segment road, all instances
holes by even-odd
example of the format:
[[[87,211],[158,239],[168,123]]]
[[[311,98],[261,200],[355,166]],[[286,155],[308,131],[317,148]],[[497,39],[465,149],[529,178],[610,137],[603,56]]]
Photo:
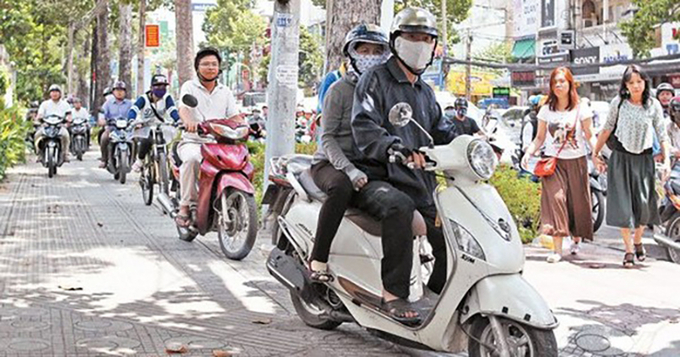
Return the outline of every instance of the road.
[[[407,349],[379,339],[359,327],[346,324],[334,331],[318,331],[305,326],[296,316],[286,290],[265,271],[264,262],[268,246],[266,231],[259,239],[255,250],[242,262],[227,261],[221,253],[215,235],[200,237],[190,244],[178,240],[172,223],[157,206],[144,207],[139,189],[132,178],[125,186],[115,182],[110,174],[96,167],[95,152],[90,151],[83,162],[65,164],[54,179],[47,179],[45,170],[34,162],[11,169],[8,182],[0,185],[0,281],[0,357],[21,356],[164,356],[166,347],[178,343],[188,347],[183,356],[211,356],[214,349],[228,351],[245,356],[434,356],[438,354]],[[677,285],[680,266],[652,259],[636,270],[619,269],[621,253],[599,245],[586,245],[579,259],[551,265],[544,262],[545,250],[528,248],[525,276],[546,298],[562,323],[556,332],[562,356],[637,355],[680,356],[680,289]],[[602,269],[592,269],[592,260],[605,264]]]

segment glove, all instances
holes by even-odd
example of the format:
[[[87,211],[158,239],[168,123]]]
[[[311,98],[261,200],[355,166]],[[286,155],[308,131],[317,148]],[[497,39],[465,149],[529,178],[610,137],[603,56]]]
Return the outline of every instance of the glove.
[[[388,150],[388,154],[390,152],[394,153],[398,152],[402,154],[403,156],[408,158],[412,155],[413,151],[413,150],[409,149],[399,142],[396,142],[390,146]]]

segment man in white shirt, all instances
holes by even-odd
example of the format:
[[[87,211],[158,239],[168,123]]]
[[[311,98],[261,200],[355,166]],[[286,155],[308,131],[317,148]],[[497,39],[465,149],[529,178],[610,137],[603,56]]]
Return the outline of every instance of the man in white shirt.
[[[180,186],[181,194],[180,210],[175,222],[180,226],[185,227],[191,226],[191,206],[196,204],[198,196],[197,182],[202,155],[200,150],[201,144],[214,140],[200,136],[196,133],[198,124],[206,119],[229,118],[239,117],[235,99],[230,89],[218,82],[222,60],[218,51],[212,48],[208,48],[198,51],[194,63],[198,78],[186,82],[180,87],[179,114],[186,130],[182,136],[182,141],[178,148],[178,153],[182,163],[180,167]],[[198,101],[198,105],[195,109],[183,104],[182,98],[188,94],[194,96]]]
[[[81,119],[85,120],[85,125],[89,128],[86,132],[87,138],[86,137],[88,144],[90,139],[89,126],[89,114],[86,107],[85,109],[82,105],[82,100],[76,96],[73,100],[73,107],[71,115],[72,120]]]
[[[54,84],[49,87],[49,93],[50,99],[44,101],[40,106],[36,117],[38,121],[44,118],[55,115],[64,119],[66,125],[61,127],[59,135],[61,140],[62,148],[62,158],[64,162],[68,162],[68,150],[70,142],[70,137],[66,127],[71,120],[71,107],[66,101],[62,100],[62,93],[61,89],[58,85]],[[45,136],[43,127],[40,127],[35,134],[35,146],[41,161],[42,159],[42,151],[40,145],[41,141]]]

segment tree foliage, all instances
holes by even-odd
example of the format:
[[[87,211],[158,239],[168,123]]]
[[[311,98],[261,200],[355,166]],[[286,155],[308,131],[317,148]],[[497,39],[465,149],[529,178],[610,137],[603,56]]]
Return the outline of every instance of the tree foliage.
[[[203,25],[203,29],[206,34],[208,43],[218,49],[232,53],[248,54],[254,44],[261,45],[265,42],[264,32],[267,27],[265,20],[260,16],[251,11],[255,5],[254,0],[218,0],[218,5],[208,10],[206,14],[206,19]]]
[[[623,35],[627,37],[628,43],[631,47],[636,58],[649,56],[651,49],[655,47],[654,28],[660,24],[670,22],[680,22],[680,2],[677,0],[632,0],[639,10],[634,15],[632,19],[621,23],[620,25]]]
[[[93,1],[89,0],[34,1],[18,0],[0,1],[0,38],[7,50],[17,72],[17,97],[20,101],[25,102],[42,98],[47,87],[52,83],[64,84],[66,80],[64,73],[63,49],[67,39],[68,20],[78,17],[92,6]]]
[[[306,27],[300,27],[300,42],[299,63],[300,67],[299,72],[299,83],[301,87],[307,87],[307,88],[315,86],[320,79],[323,72],[323,68],[324,60],[321,48],[322,39],[319,35],[310,33]]]
[[[460,36],[454,29],[454,25],[459,23],[466,19],[469,15],[469,12],[472,5],[472,0],[446,0],[446,15],[448,36],[446,44],[449,45],[456,43],[460,41]],[[395,0],[395,13],[396,13],[406,7],[419,7],[424,8],[431,12],[437,19],[440,33],[442,32],[442,0]],[[440,35],[440,43],[442,42],[442,38]]]

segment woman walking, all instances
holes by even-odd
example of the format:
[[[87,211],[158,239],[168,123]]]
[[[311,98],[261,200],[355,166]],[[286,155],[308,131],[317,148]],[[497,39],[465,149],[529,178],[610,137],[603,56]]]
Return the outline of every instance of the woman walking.
[[[525,168],[530,157],[536,155],[545,142],[545,156],[558,158],[555,172],[551,175],[542,177],[541,214],[541,232],[553,237],[554,251],[547,259],[551,264],[562,260],[562,244],[564,236],[572,236],[574,243],[571,248],[571,254],[577,254],[581,238],[592,239],[593,232],[586,146],[592,146],[592,112],[588,105],[580,103],[571,71],[565,67],[559,67],[552,71],[550,78],[550,92],[546,103],[541,108],[538,114],[538,125],[536,137],[527,149],[523,161]]]
[[[600,152],[605,143],[613,150],[609,160],[607,177],[608,185],[606,223],[620,228],[626,251],[623,262],[624,267],[634,267],[634,257],[643,262],[646,256],[641,240],[645,225],[660,223],[657,208],[657,197],[655,189],[655,172],[653,152],[654,131],[662,147],[664,179],[670,170],[669,159],[669,147],[666,133],[663,123],[663,110],[659,101],[652,97],[649,76],[638,65],[630,65],[625,70],[620,87],[619,95],[611,101],[608,117],[593,152],[593,160],[601,171],[605,168],[600,156]],[[631,230],[634,230],[633,243],[630,242]]]

